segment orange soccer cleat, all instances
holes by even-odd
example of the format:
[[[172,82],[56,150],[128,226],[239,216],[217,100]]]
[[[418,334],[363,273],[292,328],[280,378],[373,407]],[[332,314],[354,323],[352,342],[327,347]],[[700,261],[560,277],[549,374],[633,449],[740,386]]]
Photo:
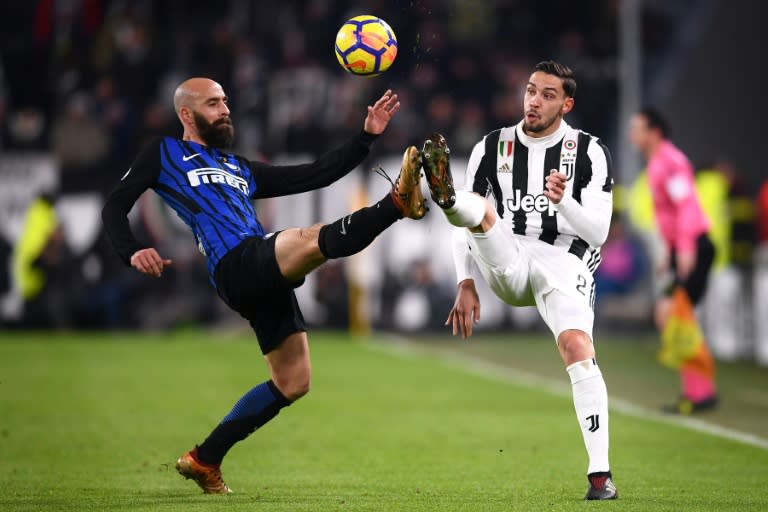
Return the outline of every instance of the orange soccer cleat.
[[[179,473],[187,479],[193,479],[203,491],[208,494],[226,494],[232,492],[223,480],[219,464],[212,465],[201,463],[197,458],[197,448],[185,453],[179,457],[176,463],[176,468]]]

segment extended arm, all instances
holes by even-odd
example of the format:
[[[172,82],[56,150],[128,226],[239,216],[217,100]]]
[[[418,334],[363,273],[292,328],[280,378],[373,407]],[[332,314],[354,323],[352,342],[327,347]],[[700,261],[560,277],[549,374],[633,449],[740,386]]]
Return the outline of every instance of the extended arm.
[[[364,132],[360,132],[343,145],[320,156],[315,162],[297,165],[275,166],[257,162],[250,162],[250,164],[257,187],[253,199],[290,195],[314,190],[328,186],[344,176],[360,164],[369,153],[370,145],[377,136]]]
[[[347,174],[361,163],[368,154],[371,144],[386,128],[391,118],[400,107],[397,96],[388,90],[373,106],[369,106],[367,115],[365,119],[363,131],[339,147],[324,154],[313,163],[289,166],[273,166],[257,162],[250,163],[257,186],[253,198],[264,198],[288,195],[310,191],[328,186]]]

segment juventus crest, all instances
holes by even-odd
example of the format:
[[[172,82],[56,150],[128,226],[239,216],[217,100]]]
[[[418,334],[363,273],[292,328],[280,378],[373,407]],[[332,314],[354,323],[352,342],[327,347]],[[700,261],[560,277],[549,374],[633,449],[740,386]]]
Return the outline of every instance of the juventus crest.
[[[577,144],[575,140],[571,139],[563,140],[560,161],[560,172],[566,175],[568,181],[572,180],[574,175],[577,151]]]

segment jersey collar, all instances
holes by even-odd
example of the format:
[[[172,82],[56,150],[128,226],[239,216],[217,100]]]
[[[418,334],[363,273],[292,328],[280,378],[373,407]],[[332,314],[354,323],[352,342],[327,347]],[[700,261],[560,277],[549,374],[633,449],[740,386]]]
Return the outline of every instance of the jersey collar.
[[[526,146],[538,146],[549,147],[553,146],[562,139],[569,126],[564,120],[562,120],[558,129],[548,136],[537,138],[531,137],[524,133],[523,126],[524,122],[522,119],[515,127],[516,138]]]
[[[232,153],[228,153],[218,148],[213,147],[204,145],[194,141],[183,141],[193,146],[201,152],[204,152],[213,158],[216,159],[222,158],[226,160],[229,160],[234,158]]]

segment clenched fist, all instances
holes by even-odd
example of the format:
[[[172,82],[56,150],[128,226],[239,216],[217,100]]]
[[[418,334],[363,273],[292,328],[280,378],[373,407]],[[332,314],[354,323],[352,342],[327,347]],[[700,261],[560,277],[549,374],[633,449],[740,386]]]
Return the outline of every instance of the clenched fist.
[[[146,248],[138,251],[131,256],[130,262],[132,266],[144,274],[156,277],[161,277],[164,267],[168,266],[172,264],[172,260],[168,259],[163,259],[154,248]]]
[[[566,175],[560,172],[555,169],[551,169],[549,174],[546,179],[544,195],[554,204],[559,204],[564,195],[567,179]]]

